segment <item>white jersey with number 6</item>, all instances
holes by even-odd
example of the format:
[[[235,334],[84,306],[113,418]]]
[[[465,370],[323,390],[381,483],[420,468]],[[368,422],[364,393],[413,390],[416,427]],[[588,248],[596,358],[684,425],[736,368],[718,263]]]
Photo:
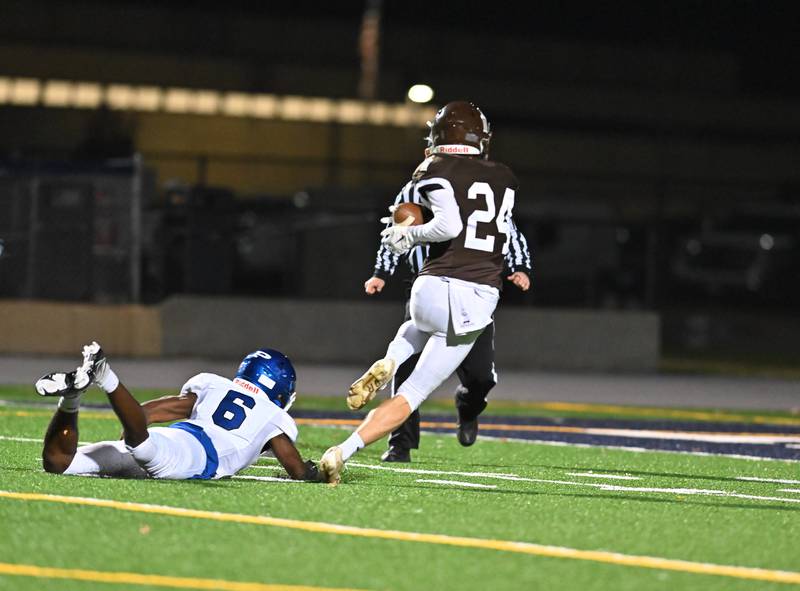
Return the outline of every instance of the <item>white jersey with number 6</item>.
[[[210,373],[201,373],[188,380],[181,389],[181,395],[191,392],[198,397],[188,422],[203,428],[216,449],[219,461],[216,478],[230,476],[255,462],[267,441],[282,433],[287,435],[292,441],[296,440],[298,432],[296,424],[287,412],[272,402],[264,392],[249,382],[238,378],[234,380]]]

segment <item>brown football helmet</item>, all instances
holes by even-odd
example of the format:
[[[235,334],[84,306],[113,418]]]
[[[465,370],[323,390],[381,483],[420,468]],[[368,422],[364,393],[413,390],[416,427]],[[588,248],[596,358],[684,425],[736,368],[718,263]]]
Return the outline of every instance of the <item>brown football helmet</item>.
[[[455,101],[447,104],[439,110],[433,120],[428,122],[430,129],[427,139],[428,143],[428,150],[430,154],[447,154],[472,155],[488,157],[488,150],[491,137],[490,125],[481,110],[471,102],[463,101]]]

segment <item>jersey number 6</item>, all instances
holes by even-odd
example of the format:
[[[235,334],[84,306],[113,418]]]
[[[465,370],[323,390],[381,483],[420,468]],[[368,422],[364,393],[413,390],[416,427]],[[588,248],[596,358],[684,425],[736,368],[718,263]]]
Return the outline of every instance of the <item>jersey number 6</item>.
[[[230,390],[222,400],[212,416],[212,419],[215,424],[227,430],[233,430],[239,428],[245,419],[246,415],[245,407],[251,410],[255,405],[255,400],[250,396],[234,390]]]
[[[486,209],[480,209],[473,212],[467,219],[467,223],[464,246],[471,249],[487,252],[494,252],[495,236],[489,232],[484,238],[477,237],[477,223],[495,223],[498,233],[505,234],[505,239],[502,249],[503,256],[508,253],[509,234],[508,219],[514,206],[515,194],[514,190],[506,188],[500,208],[496,213],[495,195],[489,184],[484,182],[474,182],[469,188],[467,196],[470,200],[478,199],[479,196],[484,198],[486,205]]]

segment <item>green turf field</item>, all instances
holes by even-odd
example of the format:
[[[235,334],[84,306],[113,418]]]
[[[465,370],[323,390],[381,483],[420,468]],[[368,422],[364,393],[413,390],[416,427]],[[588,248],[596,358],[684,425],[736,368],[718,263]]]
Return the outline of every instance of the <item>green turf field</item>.
[[[800,584],[800,491],[800,484],[736,480],[742,477],[800,481],[800,463],[483,440],[466,450],[451,436],[425,435],[412,465],[384,465],[377,460],[384,446],[371,447],[355,457],[338,488],[306,483],[247,480],[171,482],[98,479],[47,475],[40,470],[40,440],[49,419],[48,408],[18,405],[29,395],[24,389],[0,388],[0,399],[16,400],[15,406],[0,406],[0,589],[153,589],[176,588],[257,590],[283,588],[278,585],[357,589],[665,589],[785,589]],[[317,459],[328,445],[341,441],[347,431],[302,425],[299,446],[304,456]],[[88,410],[81,415],[81,441],[117,438],[120,429],[112,414]],[[273,461],[265,460],[244,475],[273,478],[281,473]],[[541,414],[542,410],[518,405],[515,412]],[[425,473],[381,470],[373,466],[419,470]],[[158,581],[141,575],[167,576]],[[101,506],[95,499],[115,501]],[[305,409],[318,401],[305,400]]]

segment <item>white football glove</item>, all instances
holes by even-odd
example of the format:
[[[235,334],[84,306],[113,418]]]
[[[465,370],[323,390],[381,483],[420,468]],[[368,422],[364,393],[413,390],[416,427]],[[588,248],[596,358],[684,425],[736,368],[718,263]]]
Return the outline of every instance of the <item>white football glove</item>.
[[[397,208],[397,205],[392,205],[388,207],[389,214],[387,216],[380,218],[379,221],[387,226],[394,224],[393,215]]]
[[[408,233],[410,227],[414,221],[412,217],[408,217],[402,223],[393,223],[381,232],[382,243],[386,245],[389,250],[398,255],[402,255],[408,252],[413,245],[413,239]]]

